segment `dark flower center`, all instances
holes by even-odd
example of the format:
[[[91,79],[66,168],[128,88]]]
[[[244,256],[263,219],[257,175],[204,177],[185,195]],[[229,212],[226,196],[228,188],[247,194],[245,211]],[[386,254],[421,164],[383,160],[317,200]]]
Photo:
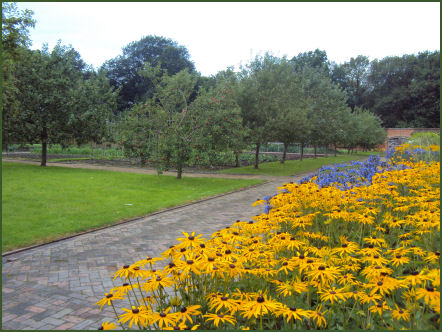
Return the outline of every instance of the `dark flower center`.
[[[230,251],[229,249],[225,251],[225,253],[226,255],[231,254],[231,249]]]
[[[201,243],[200,246],[201,248],[205,248],[205,244],[203,243]]]
[[[349,246],[346,244],[342,244],[341,248],[342,247],[343,248],[347,248]]]
[[[318,269],[319,270],[323,271],[324,269],[325,271],[325,267],[323,266],[319,266]]]
[[[141,269],[138,267],[135,267],[132,269],[137,271]]]
[[[264,302],[264,298],[261,296],[260,295],[257,299],[258,304],[259,303],[263,303]]]
[[[234,264],[230,264],[229,267],[233,269],[234,267],[235,269],[235,265]]]
[[[113,297],[113,294],[108,294],[107,293],[106,298],[108,298],[108,299]]]
[[[166,314],[162,312],[160,313],[160,317],[164,318],[165,316],[166,318]]]
[[[329,293],[333,295],[337,293],[336,292],[332,290],[333,291],[329,291],[331,292]]]
[[[124,264],[123,269],[127,269],[131,266],[129,265],[125,265]]]
[[[138,314],[139,313],[139,309],[132,309],[132,313],[134,314]]]
[[[302,253],[300,256],[299,254],[299,259],[304,259],[305,257]]]
[[[403,310],[399,310],[399,313],[402,314],[404,313]]]
[[[410,273],[411,275],[415,276],[419,274],[419,271],[414,271]]]
[[[381,266],[375,266],[375,269],[381,269]]]
[[[399,259],[403,256],[400,255],[396,255],[396,258]]]
[[[288,308],[292,311],[296,311],[296,308],[292,307]]]
[[[180,330],[180,327],[178,326],[174,326],[174,330]]]
[[[215,266],[214,265],[213,270],[217,270],[219,269]]]
[[[103,330],[103,326],[101,326],[97,329],[99,330]]]
[[[440,252],[435,252],[436,257],[437,256],[440,256]]]
[[[192,265],[194,263],[193,260],[187,260],[187,264]]]
[[[195,239],[194,236],[190,236],[189,235],[188,240],[193,241]]]
[[[432,287],[426,287],[426,290],[430,292],[434,292],[434,288]]]
[[[382,303],[381,303],[377,304],[378,309],[379,308],[382,308],[383,307]]]
[[[227,301],[228,299],[228,298],[224,296],[220,298],[222,301]]]
[[[383,282],[379,281],[377,284],[378,286],[382,286],[383,284]]]
[[[367,247],[371,249],[375,247],[374,246],[370,244],[370,245]]]
[[[121,286],[126,287],[130,285],[127,283],[125,283]]]
[[[172,268],[176,266],[175,263],[172,262],[168,264],[170,268]]]
[[[313,260],[311,259],[309,259],[308,258],[307,263],[313,263]]]
[[[288,265],[288,262],[282,262],[284,263],[281,265],[286,266]]]
[[[182,307],[180,310],[181,313],[183,313],[187,311],[187,308],[186,307]]]
[[[376,259],[378,259],[380,257],[377,255],[372,256]]]
[[[185,252],[186,250],[186,248],[182,248],[181,250],[180,248],[180,252]]]
[[[210,257],[208,259],[209,262],[213,262],[214,260],[214,258]]]
[[[158,282],[160,282],[161,281],[161,277],[157,277],[156,280]]]
[[[223,318],[225,316],[222,314],[218,314],[219,319],[220,318]]]
[[[290,240],[292,241],[297,240],[293,237],[291,237]]]

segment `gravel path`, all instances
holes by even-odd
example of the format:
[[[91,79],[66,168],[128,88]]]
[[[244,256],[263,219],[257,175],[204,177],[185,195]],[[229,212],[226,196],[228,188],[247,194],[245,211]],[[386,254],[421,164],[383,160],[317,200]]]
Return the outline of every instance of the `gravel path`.
[[[277,188],[286,182],[298,180],[302,177],[276,177],[249,175],[217,175],[184,173],[183,176],[205,176],[229,178],[244,178],[267,179],[266,183],[247,189],[186,206],[168,210],[129,222],[75,237],[2,257],[2,329],[81,330],[96,330],[103,321],[113,320],[114,314],[110,307],[104,307],[102,312],[93,305],[113,286],[111,275],[124,264],[130,264],[148,256],[157,256],[171,245],[176,243],[175,239],[181,235],[181,231],[193,231],[207,236],[215,231],[233,223],[238,219],[246,221],[262,210],[250,206],[256,199],[277,192]],[[48,163],[48,165],[64,167],[102,169],[151,174],[152,170],[75,164]]]

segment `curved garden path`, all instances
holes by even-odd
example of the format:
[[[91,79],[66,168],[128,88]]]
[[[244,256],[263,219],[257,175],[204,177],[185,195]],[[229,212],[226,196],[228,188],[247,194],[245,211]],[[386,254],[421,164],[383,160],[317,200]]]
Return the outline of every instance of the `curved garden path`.
[[[232,224],[238,219],[245,221],[263,210],[250,206],[256,199],[277,192],[277,188],[285,182],[298,180],[302,176],[290,177],[198,174],[184,173],[183,176],[205,176],[231,178],[257,178],[269,180],[265,183],[254,187],[161,212],[121,224],[2,257],[2,329],[75,329],[80,330],[89,329],[96,330],[102,322],[115,319],[111,307],[103,307],[103,312],[93,305],[113,286],[111,275],[124,264],[130,264],[147,256],[158,256],[171,245],[175,244],[182,231],[193,231],[207,236],[221,228]],[[48,165],[67,167],[79,167],[144,173],[155,172],[144,169],[111,167],[75,164],[48,163]]]

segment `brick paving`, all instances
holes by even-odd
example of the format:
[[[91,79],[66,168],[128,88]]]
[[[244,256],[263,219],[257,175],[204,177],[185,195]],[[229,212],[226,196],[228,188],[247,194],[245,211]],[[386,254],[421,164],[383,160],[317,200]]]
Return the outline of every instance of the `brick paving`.
[[[215,231],[232,224],[238,219],[245,221],[260,212],[262,208],[254,208],[250,205],[258,198],[277,192],[277,187],[288,181],[296,181],[299,177],[267,177],[269,182],[252,188],[160,213],[122,224],[2,257],[2,330],[26,329],[51,330],[96,330],[103,321],[114,320],[113,310],[106,305],[101,311],[93,304],[103,297],[104,293],[114,286],[111,275],[124,264],[130,264],[147,256],[158,256],[171,245],[176,243],[176,238],[180,236],[182,231],[192,231],[207,236]]]

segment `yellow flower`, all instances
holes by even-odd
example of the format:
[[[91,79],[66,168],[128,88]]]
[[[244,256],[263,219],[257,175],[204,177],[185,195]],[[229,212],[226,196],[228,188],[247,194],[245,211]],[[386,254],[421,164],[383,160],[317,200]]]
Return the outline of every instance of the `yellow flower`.
[[[170,326],[174,326],[176,323],[179,317],[177,313],[169,313],[169,312],[171,308],[169,307],[163,312],[158,313],[154,313],[151,320],[152,324],[153,324],[157,323],[160,329],[162,329],[164,324],[164,327]]]
[[[280,303],[277,302],[267,297],[267,295],[260,295],[253,301],[243,302],[240,308],[242,312],[242,316],[243,316],[249,319],[253,316],[256,317],[261,316],[270,312],[274,312],[280,307]]]
[[[396,309],[392,311],[392,316],[394,319],[399,321],[400,320],[409,321],[410,319],[410,311],[408,310],[399,308],[395,303],[395,305]]]
[[[137,308],[134,306],[130,309],[123,308],[121,309],[127,313],[118,316],[120,317],[119,322],[125,323],[129,321],[129,328],[131,328],[133,324],[137,325],[141,324],[141,326],[146,327],[148,323],[149,316],[149,312],[142,307],[141,306]]]
[[[291,307],[283,306],[285,307],[280,308],[276,311],[277,315],[283,315],[283,316],[289,324],[291,319],[293,319],[293,321],[298,320],[302,321],[303,318],[309,318],[310,316],[309,312],[300,308]]]
[[[201,315],[201,312],[196,309],[198,309],[202,306],[198,305],[189,305],[191,306],[183,307],[181,308],[179,312],[177,312],[177,315],[178,319],[183,321],[184,324],[187,320],[190,321],[193,325],[193,321],[191,316]]]
[[[201,235],[195,236],[195,232],[192,232],[190,236],[188,233],[183,231],[184,238],[177,238],[177,240],[181,242],[180,244],[176,245],[176,248],[180,249],[181,248],[194,248],[198,246],[200,244],[204,243],[205,239],[199,237],[203,236]]]
[[[95,305],[100,306],[100,311],[104,305],[106,304],[110,306],[113,300],[123,299],[125,298],[118,293],[113,294],[112,290],[110,293],[105,293],[105,297],[99,301],[95,303]]]
[[[109,321],[105,321],[107,322],[102,323],[100,327],[99,326],[98,330],[111,330],[116,328],[116,324],[114,323],[109,323]]]
[[[329,310],[322,311],[322,303],[320,306],[315,309],[315,310],[310,312],[310,316],[313,320],[315,323],[317,327],[322,327],[323,324],[324,326],[324,328],[327,324],[326,320],[324,316],[324,314]]]
[[[326,289],[319,292],[320,295],[321,293],[321,301],[325,301],[329,300],[332,304],[336,301],[342,300],[345,301],[347,296],[345,292],[343,292],[343,288],[341,289],[336,289],[336,287],[332,287],[331,289]]]
[[[426,303],[430,305],[440,302],[440,292],[436,290],[432,287],[428,286],[424,288],[420,288],[416,290],[416,299],[420,299],[423,298],[425,302]]]
[[[231,323],[229,324],[234,325],[236,324],[236,320],[233,315],[218,314],[214,314],[210,313],[202,316],[208,319],[206,319],[207,322],[212,321],[216,328],[221,323]]]

